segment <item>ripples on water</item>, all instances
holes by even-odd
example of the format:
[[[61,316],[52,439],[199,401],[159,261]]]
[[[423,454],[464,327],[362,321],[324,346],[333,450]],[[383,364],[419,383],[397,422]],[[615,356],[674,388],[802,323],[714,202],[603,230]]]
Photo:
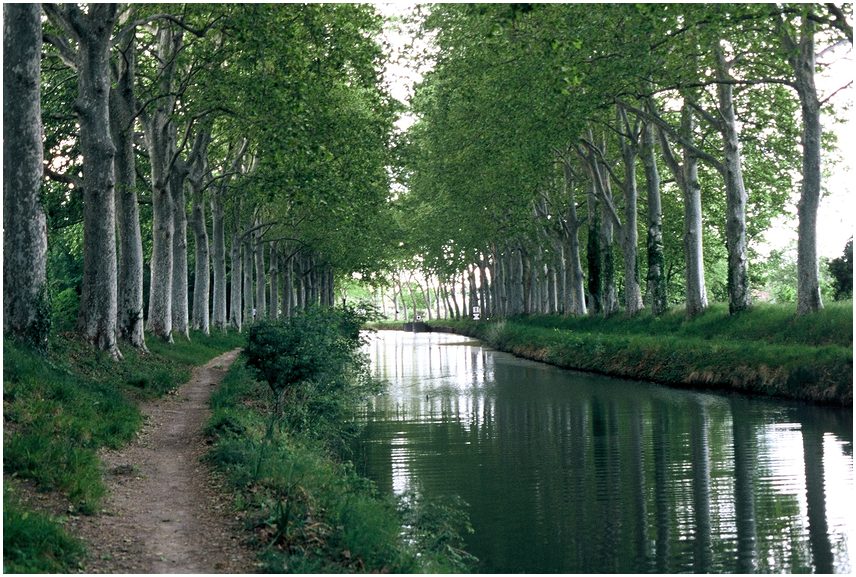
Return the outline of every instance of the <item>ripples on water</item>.
[[[729,396],[696,393],[562,370],[485,349],[478,343],[451,334],[387,332],[376,333],[367,349],[377,376],[390,382],[387,392],[371,400],[362,416],[367,425],[357,453],[359,466],[385,491],[461,496],[468,504],[475,533],[468,541],[470,551],[480,558],[482,572],[765,572],[850,572],[848,546],[853,529],[851,497],[853,493],[852,411]]]

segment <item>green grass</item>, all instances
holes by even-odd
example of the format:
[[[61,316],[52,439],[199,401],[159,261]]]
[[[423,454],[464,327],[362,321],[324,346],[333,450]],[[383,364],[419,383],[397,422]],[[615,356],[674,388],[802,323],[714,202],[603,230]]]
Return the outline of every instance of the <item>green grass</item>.
[[[411,539],[402,538],[404,520],[398,504],[391,496],[380,496],[370,482],[356,474],[352,464],[330,452],[330,442],[301,427],[273,426],[268,416],[272,411],[273,396],[268,385],[254,380],[243,359],[238,359],[211,400],[212,416],[206,430],[213,443],[208,459],[222,472],[237,495],[239,507],[246,511],[248,528],[252,531],[263,564],[262,571],[270,573],[413,572],[450,572],[469,569],[472,558],[461,549],[457,532],[469,527],[467,519],[457,510],[425,507],[436,514],[424,516],[424,523],[410,523]],[[446,537],[438,538],[439,527]]]
[[[138,400],[160,396],[188,380],[193,366],[201,364],[223,352],[243,345],[244,336],[235,334],[206,337],[200,333],[193,333],[191,342],[179,338],[174,345],[149,341],[150,354],[141,354],[128,347],[121,348],[125,359],[116,363],[108,355],[96,351],[71,332],[53,335],[46,355],[4,339],[3,356],[4,475],[34,480],[39,490],[57,491],[67,497],[72,507],[85,515],[97,510],[105,491],[97,450],[102,447],[118,448],[130,441],[142,425],[142,416],[137,406]],[[24,519],[23,514],[4,518],[4,526]],[[52,572],[49,566],[44,566],[45,572]]]
[[[717,304],[695,319],[687,319],[682,310],[673,310],[659,318],[646,313],[633,318],[616,315],[611,318],[543,316],[517,317],[504,321],[432,321],[429,325],[479,338],[498,349],[563,367],[682,386],[726,389],[848,406],[852,405],[852,302],[833,303],[817,314],[797,317],[789,305],[759,305],[746,312],[731,317],[724,305]]]
[[[3,542],[4,556],[3,569],[4,573],[70,573],[76,569],[84,554],[84,548],[81,542],[64,531],[58,521],[45,515],[26,510],[7,489],[4,493],[3,514]]]

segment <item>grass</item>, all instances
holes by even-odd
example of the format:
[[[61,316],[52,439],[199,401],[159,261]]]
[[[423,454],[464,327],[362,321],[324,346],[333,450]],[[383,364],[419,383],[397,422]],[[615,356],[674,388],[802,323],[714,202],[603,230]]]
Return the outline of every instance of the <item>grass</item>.
[[[461,549],[460,531],[468,530],[468,520],[455,510],[425,505],[434,515],[422,515],[418,523],[411,514],[406,537],[403,508],[390,496],[378,495],[372,483],[357,475],[351,463],[338,457],[329,448],[337,444],[301,427],[273,426],[269,416],[272,412],[273,395],[268,385],[255,380],[243,359],[238,359],[211,400],[213,414],[206,431],[213,443],[208,459],[222,472],[237,495],[239,506],[244,510],[266,573],[417,572],[451,572],[469,569],[472,558]]]
[[[30,511],[23,507],[14,496],[7,496],[8,491],[4,491],[3,523],[4,573],[70,573],[77,568],[84,555],[84,548],[81,542],[64,531],[57,520],[42,514]]]
[[[618,315],[609,318],[544,316],[517,317],[504,321],[431,321],[431,326],[469,335],[483,340],[495,348],[563,367],[674,385],[723,389],[848,406],[852,406],[852,302],[833,303],[817,314],[796,317],[790,305],[758,305],[751,310],[734,316],[729,315],[725,305],[717,304],[695,319],[687,319],[682,310],[673,310],[659,318],[644,312],[633,319]]]
[[[114,362],[108,355],[96,351],[71,332],[52,336],[47,354],[41,354],[17,343],[4,339],[3,352],[4,475],[33,480],[39,490],[58,491],[68,499],[73,510],[86,514],[96,511],[105,492],[97,450],[102,447],[119,448],[132,439],[142,424],[142,416],[137,406],[139,400],[161,396],[189,379],[192,368],[225,351],[242,345],[244,336],[235,334],[206,337],[200,333],[192,334],[190,342],[179,338],[174,345],[149,341],[150,354],[143,354],[123,346],[124,361]],[[17,522],[39,517],[26,511],[17,516],[4,517],[4,525],[11,523],[14,532]],[[39,566],[43,572],[54,572],[50,564]],[[4,509],[11,502],[4,492]],[[53,523],[42,518],[39,523]]]

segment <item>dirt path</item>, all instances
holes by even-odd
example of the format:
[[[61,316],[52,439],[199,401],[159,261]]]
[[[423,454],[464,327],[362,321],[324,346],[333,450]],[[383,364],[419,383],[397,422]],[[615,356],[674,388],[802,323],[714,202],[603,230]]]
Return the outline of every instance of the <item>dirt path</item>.
[[[243,546],[239,520],[232,511],[228,498],[216,484],[200,457],[206,450],[202,430],[209,415],[208,398],[238,354],[237,350],[221,355],[194,371],[192,379],[173,394],[142,406],[147,421],[140,436],[127,448],[102,454],[108,472],[105,479],[109,492],[100,515],[75,517],[72,529],[88,541],[90,554],[84,570],[89,573],[245,573],[254,571],[253,554]]]

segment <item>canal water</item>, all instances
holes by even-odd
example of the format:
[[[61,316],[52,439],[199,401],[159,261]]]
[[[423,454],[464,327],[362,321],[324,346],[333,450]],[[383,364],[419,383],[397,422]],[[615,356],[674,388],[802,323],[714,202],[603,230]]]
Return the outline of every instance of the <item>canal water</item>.
[[[460,497],[464,500],[475,532],[467,538],[467,549],[480,559],[479,572],[597,573],[628,572],[793,572],[850,573],[849,545],[854,537],[853,411],[737,396],[694,392],[564,370],[494,351],[464,337],[449,334],[379,331],[367,346],[375,375],[390,383],[385,393],[372,399],[360,417],[367,423],[355,457],[359,469],[386,492]]]

